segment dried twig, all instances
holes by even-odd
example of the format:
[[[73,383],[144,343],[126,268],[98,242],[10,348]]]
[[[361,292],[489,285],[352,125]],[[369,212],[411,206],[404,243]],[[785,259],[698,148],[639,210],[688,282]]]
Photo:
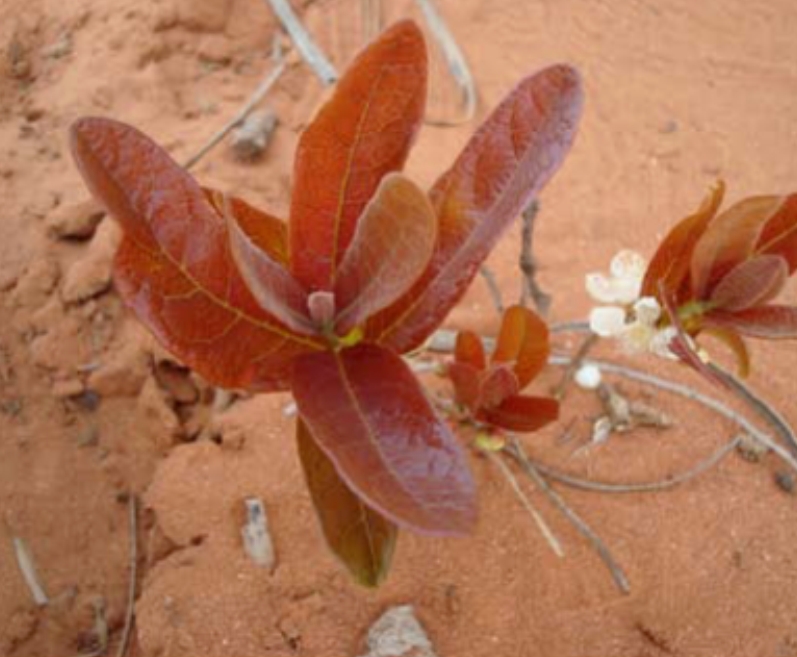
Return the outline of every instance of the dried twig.
[[[708,363],[708,367],[715,375],[726,383],[728,388],[781,436],[793,452],[797,453],[797,435],[783,417],[767,402],[753,391],[735,376],[713,363]],[[582,321],[573,321],[555,324],[551,326],[551,332],[556,333],[566,332],[585,333],[590,332],[589,323]]]
[[[793,469],[797,472],[797,461],[788,450],[773,440],[770,436],[759,429],[743,416],[735,412],[720,402],[686,385],[664,379],[633,368],[605,361],[597,361],[592,360],[584,362],[595,365],[605,372],[615,373],[626,378],[650,385],[698,402],[733,421],[741,427],[749,434],[773,451]],[[573,361],[571,357],[560,355],[554,355],[549,358],[550,365],[567,366]]]
[[[553,533],[550,527],[532,503],[521,487],[511,470],[502,459],[497,456],[494,452],[487,450],[481,450],[481,453],[485,454],[492,463],[496,465],[505,477],[516,495],[524,507],[532,517],[541,533],[555,554],[560,558],[564,556],[564,551],[559,541]]]
[[[546,477],[574,488],[601,493],[639,493],[660,491],[669,489],[685,483],[705,473],[719,463],[739,445],[743,434],[737,434],[734,438],[724,444],[707,458],[701,461],[691,468],[674,476],[658,481],[634,483],[624,483],[606,482],[583,479],[560,471],[535,459],[528,457],[535,467]]]
[[[495,275],[487,265],[482,265],[479,270],[480,273],[486,284],[494,306],[499,316],[503,315],[504,309],[502,294],[497,282]]]
[[[285,70],[286,66],[284,61],[278,61],[275,67],[265,79],[261,82],[247,101],[233,118],[229,121],[206,142],[196,153],[186,160],[183,166],[187,170],[194,166],[232,130],[243,122],[270,90]]]
[[[578,370],[581,366],[592,347],[597,343],[599,336],[591,332],[583,341],[565,369],[561,379],[552,392],[553,397],[559,400],[564,398],[567,388]]]
[[[332,64],[314,41],[295,14],[287,0],[266,0],[279,19],[305,61],[312,69],[324,85],[330,85],[336,82],[338,78],[338,73]]]
[[[137,572],[137,500],[135,495],[131,493],[128,498],[129,536],[129,580],[127,602],[123,632],[117,652],[117,657],[124,657],[128,649],[133,625],[135,618],[135,608]]]
[[[795,454],[797,454],[797,437],[788,423],[777,411],[736,377],[713,363],[709,363],[708,367],[718,376],[737,394],[765,421],[780,435]]]
[[[519,266],[523,276],[520,300],[521,305],[526,306],[529,296],[538,312],[543,316],[547,315],[552,299],[538,284],[536,280],[537,265],[533,255],[533,239],[534,221],[539,211],[539,203],[534,199],[522,213],[521,251],[519,261]]]
[[[561,496],[551,487],[532,462],[527,458],[522,446],[514,437],[503,451],[514,458],[528,475],[548,498],[589,542],[610,571],[612,577],[620,591],[626,594],[630,593],[630,587],[627,577],[604,542],[600,538],[578,514],[569,507]]]
[[[432,35],[439,45],[449,70],[461,91],[464,111],[462,117],[456,120],[427,119],[427,123],[434,125],[452,126],[469,122],[475,114],[477,101],[475,85],[464,56],[457,43],[451,34],[444,20],[431,0],[416,0]]]
[[[24,540],[14,535],[12,538],[18,567],[36,605],[41,606],[48,605],[49,599],[40,581],[31,555]]]

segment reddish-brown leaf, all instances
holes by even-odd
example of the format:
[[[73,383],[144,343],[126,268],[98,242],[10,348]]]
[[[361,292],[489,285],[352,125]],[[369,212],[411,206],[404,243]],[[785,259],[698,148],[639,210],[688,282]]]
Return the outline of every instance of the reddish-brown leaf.
[[[371,315],[391,304],[407,291],[423,272],[431,256],[437,233],[437,220],[427,196],[410,180],[398,172],[385,177],[371,200],[364,210],[353,239],[340,266],[334,288],[338,311],[336,325],[337,333],[344,335]]]
[[[775,298],[785,285],[788,275],[788,264],[783,258],[777,255],[763,255],[743,261],[721,279],[712,292],[710,300],[719,309],[727,311],[737,311],[764,304]]]
[[[434,330],[465,291],[480,265],[508,226],[538,193],[561,164],[573,141],[582,107],[582,90],[578,72],[567,66],[557,64],[525,79],[507,97],[477,131],[450,170],[439,179],[429,194],[439,219],[438,241],[429,267],[410,292],[395,304],[378,315],[369,324],[368,336],[400,352],[405,352],[419,345]]]
[[[456,361],[448,364],[447,373],[454,387],[455,397],[457,403],[466,407],[473,413],[477,412],[481,386],[481,378],[482,370],[477,369],[472,365],[466,362],[460,362]]]
[[[92,193],[121,224],[125,236],[116,258],[114,276],[122,298],[170,351],[217,386],[262,390],[287,388],[292,357],[320,347],[319,342],[298,336],[260,308],[235,267],[228,244],[225,223],[196,182],[171,159],[166,152],[136,129],[111,120],[88,118],[74,123],[71,134],[73,155]]]
[[[486,371],[482,377],[479,396],[477,403],[478,408],[493,408],[498,406],[507,398],[517,394],[520,388],[517,378],[509,366],[505,365],[493,365]]]
[[[486,357],[483,344],[481,338],[474,332],[465,330],[458,333],[455,346],[455,360],[459,363],[468,364],[477,370],[484,370],[487,365]]]
[[[669,350],[684,363],[690,366],[708,380],[721,386],[728,387],[728,382],[712,370],[696,350],[693,339],[686,331],[679,315],[674,299],[674,294],[668,294],[664,288],[664,282],[660,280],[659,296],[669,319],[676,331],[676,335],[672,339],[668,345]]]
[[[206,196],[219,215],[224,216],[226,205],[227,210],[232,212],[238,226],[257,247],[266,252],[269,257],[285,267],[288,262],[287,226],[285,222],[252,206],[243,200],[209,188],[203,187]]]
[[[308,295],[283,264],[274,259],[254,242],[238,223],[237,218],[232,209],[230,201],[226,200],[223,206],[224,215],[226,219],[231,252],[235,263],[248,288],[263,309],[294,331],[307,335],[313,335],[315,330],[308,314]]]
[[[706,318],[706,322],[712,325],[733,330],[743,335],[757,338],[778,339],[786,339],[797,338],[797,307],[778,305],[766,305],[732,313],[730,312],[717,311],[709,313]]]
[[[744,199],[716,217],[697,241],[691,257],[691,288],[694,299],[707,299],[714,286],[732,269],[751,255],[765,223],[774,213],[782,202],[782,198],[775,196],[761,196]]]
[[[668,295],[676,295],[688,277],[692,253],[696,243],[714,217],[722,202],[725,190],[725,184],[720,180],[704,199],[696,212],[679,222],[668,234],[661,243],[649,264],[642,284],[640,296],[658,296],[660,289],[664,289]],[[680,303],[683,299],[675,299]]]
[[[700,335],[709,335],[723,342],[726,346],[730,348],[736,359],[737,363],[737,371],[740,377],[745,378],[749,375],[750,369],[750,354],[744,341],[739,334],[734,331],[729,329],[711,326],[709,321],[709,325]]]
[[[358,219],[385,174],[402,168],[414,137],[421,123],[426,97],[427,60],[423,37],[418,27],[410,21],[402,21],[389,29],[359,54],[339,82],[331,100],[324,105],[300,139],[295,160],[290,226],[290,256],[292,272],[308,290],[332,289],[336,271],[354,235]]]
[[[476,516],[474,485],[463,452],[447,426],[439,421],[411,371],[401,358],[389,350],[371,344],[362,344],[349,349],[301,356],[294,362],[293,389],[299,412],[319,446],[333,462],[338,473],[350,488],[371,507],[397,524],[421,532],[439,535],[463,535],[473,528]]]
[[[763,229],[755,249],[755,253],[779,255],[788,262],[790,274],[797,270],[797,193],[785,198],[773,216],[768,220]]]
[[[505,311],[495,350],[492,356],[492,362],[513,364],[513,368],[521,390],[533,380],[546,364],[550,350],[549,341],[549,331],[545,322],[532,311],[521,306],[512,306]]]
[[[498,427],[512,431],[529,432],[535,431],[558,419],[559,413],[559,404],[555,399],[549,398],[518,395],[505,399],[498,407],[482,409],[479,414],[479,419]]]
[[[376,587],[385,579],[388,573],[398,534],[397,526],[363,503],[348,487],[339,476],[332,462],[318,446],[304,423],[298,419],[297,424],[298,451],[310,494],[328,545],[358,582],[365,586]]]

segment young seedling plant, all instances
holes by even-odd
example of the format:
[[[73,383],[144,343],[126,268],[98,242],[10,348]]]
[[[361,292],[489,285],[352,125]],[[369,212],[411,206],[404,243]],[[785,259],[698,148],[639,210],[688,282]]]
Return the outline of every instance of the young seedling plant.
[[[548,67],[522,80],[486,119],[451,166],[426,193],[401,171],[423,119],[427,82],[427,55],[421,32],[411,21],[395,24],[359,54],[299,140],[295,159],[289,221],[280,220],[235,197],[201,186],[155,142],[131,126],[104,118],[81,118],[71,127],[72,154],[90,190],[123,227],[123,239],[115,260],[114,279],[122,299],[167,349],[217,387],[255,392],[292,391],[298,408],[296,431],[298,452],[312,500],[329,546],[359,583],[376,587],[387,575],[400,527],[428,535],[457,536],[472,531],[477,515],[475,490],[464,453],[446,422],[440,420],[403,356],[423,346],[458,302],[497,241],[561,165],[572,144],[581,113],[582,92],[579,74],[567,64]],[[610,275],[588,274],[587,291],[602,305],[592,310],[589,325],[595,335],[618,338],[628,352],[650,352],[681,361],[739,393],[742,384],[709,363],[702,336],[718,337],[736,354],[742,376],[749,371],[750,356],[743,337],[797,338],[797,308],[773,302],[797,267],[797,195],[748,197],[718,215],[725,187],[719,182],[696,212],[673,227],[649,263],[633,251],[623,251],[612,261]],[[505,312],[493,353],[488,357],[480,337],[469,331],[459,333],[447,371],[458,403],[471,423],[498,439],[496,448],[515,459],[596,548],[625,592],[629,583],[598,538],[546,484],[511,433],[534,431],[558,418],[558,401],[522,392],[549,360],[549,328],[533,311],[515,305]],[[763,401],[755,399],[758,412],[797,446],[793,433]],[[603,490],[661,489],[668,483],[630,486],[601,484]],[[733,417],[722,405],[690,391],[687,396]],[[682,386],[658,380],[660,387],[683,392]],[[797,468],[793,456],[778,453]]]
[[[295,158],[290,215],[287,223],[219,191],[203,188],[160,147],[133,127],[105,118],[81,118],[71,128],[72,153],[89,189],[122,226],[124,236],[113,266],[116,286],[125,302],[166,348],[216,386],[257,392],[292,391],[298,407],[296,435],[303,470],[327,543],[358,581],[376,586],[388,571],[399,527],[430,535],[456,536],[472,531],[477,514],[474,484],[463,452],[447,424],[439,419],[402,355],[422,345],[459,300],[498,239],[559,168],[574,139],[583,101],[580,78],[572,67],[558,64],[523,79],[485,120],[448,171],[425,193],[401,171],[423,118],[427,83],[427,54],[417,25],[407,21],[394,25],[360,53],[300,139]],[[507,317],[507,351],[494,354],[488,375],[509,382],[499,395],[489,383],[473,411],[490,419],[538,426],[555,417],[555,403],[518,395],[545,359],[524,336],[529,326],[540,332],[539,321],[527,311],[512,309]]]

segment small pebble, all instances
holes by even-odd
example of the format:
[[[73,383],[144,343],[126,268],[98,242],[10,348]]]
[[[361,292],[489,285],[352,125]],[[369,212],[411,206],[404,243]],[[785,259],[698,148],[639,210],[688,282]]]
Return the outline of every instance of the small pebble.
[[[795,480],[791,473],[783,471],[777,471],[774,476],[775,483],[786,493],[793,494],[795,490]]]
[[[248,162],[254,161],[261,157],[268,145],[277,124],[277,116],[270,110],[264,110],[251,113],[241,126],[233,132],[231,139],[231,147],[236,158],[241,161]]]

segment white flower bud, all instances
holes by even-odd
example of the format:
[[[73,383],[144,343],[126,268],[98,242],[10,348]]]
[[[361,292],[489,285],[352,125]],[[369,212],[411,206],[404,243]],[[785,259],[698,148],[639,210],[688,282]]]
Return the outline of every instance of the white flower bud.
[[[661,307],[657,300],[653,297],[643,297],[633,305],[637,321],[648,326],[655,326],[656,322],[660,319],[662,311]]]
[[[593,364],[587,364],[580,367],[577,371],[574,377],[575,382],[583,389],[592,390],[596,389],[600,386],[602,379],[602,374],[600,368]]]

